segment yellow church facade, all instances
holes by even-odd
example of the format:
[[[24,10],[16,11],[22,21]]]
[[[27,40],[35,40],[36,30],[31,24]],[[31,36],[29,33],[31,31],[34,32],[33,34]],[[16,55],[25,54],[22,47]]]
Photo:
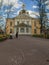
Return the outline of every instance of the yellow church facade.
[[[19,15],[14,18],[10,18],[6,19],[6,34],[11,35],[9,34],[16,35],[17,31],[19,35],[29,35],[40,34],[40,28],[41,24],[40,26],[40,20],[39,19],[30,17],[29,12],[25,11],[27,10],[22,9],[19,13]]]

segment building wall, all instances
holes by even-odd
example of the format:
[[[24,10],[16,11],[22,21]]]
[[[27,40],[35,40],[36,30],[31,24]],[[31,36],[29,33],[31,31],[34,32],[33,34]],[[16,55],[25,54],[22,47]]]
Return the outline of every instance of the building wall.
[[[20,23],[24,23],[27,24],[28,21],[30,26],[31,24],[31,20],[29,19],[15,19],[15,25],[17,25],[18,20],[20,25]]]
[[[40,26],[40,20],[36,20],[37,32],[37,34],[40,34],[40,28],[41,24]]]
[[[36,34],[40,34],[40,22],[39,24],[40,20],[36,19],[32,19],[32,35]],[[36,28],[36,32],[35,34],[35,30]]]
[[[19,21],[19,24],[23,23],[31,26],[31,19],[26,18],[28,19],[24,18],[26,17],[22,18],[20,17],[18,20],[16,17],[15,21],[15,25],[18,25],[17,21],[18,23]],[[25,29],[24,33],[21,33],[20,31],[21,27],[19,27],[19,34],[22,35],[24,34],[25,36],[25,34],[30,35],[31,33],[31,29],[29,27],[29,34],[28,32],[27,34]],[[14,34],[16,34],[16,28],[17,30],[16,26],[15,28],[14,31],[15,29]],[[26,27],[25,28],[26,30]]]
[[[31,25],[31,35],[38,34],[40,34],[40,23],[38,22],[41,22],[37,19],[13,19],[15,20],[11,19],[8,19],[6,22],[6,33],[9,34],[10,34],[10,29],[12,29],[12,34],[15,34],[16,33],[15,29],[16,30],[14,27],[16,24],[17,26],[17,21],[19,21],[21,23],[23,20],[26,24],[28,20],[29,21],[29,25]],[[10,26],[10,22],[12,22],[12,26]],[[34,30],[34,29],[36,29],[36,34]],[[35,25],[35,23],[36,23],[36,24]]]
[[[32,36],[34,33],[34,20],[32,18]]]
[[[12,29],[12,33],[14,33],[14,20],[10,19],[9,18],[6,22],[6,34],[10,34],[10,29]],[[10,22],[12,22],[12,26],[10,26]]]

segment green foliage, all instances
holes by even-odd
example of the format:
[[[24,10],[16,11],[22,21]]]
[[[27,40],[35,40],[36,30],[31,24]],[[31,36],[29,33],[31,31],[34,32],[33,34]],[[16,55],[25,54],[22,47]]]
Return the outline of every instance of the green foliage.
[[[0,37],[0,42],[6,40],[7,38],[6,37],[2,37],[1,39]]]
[[[34,34],[33,37],[37,37],[42,38],[45,36],[41,35]]]
[[[0,42],[6,40],[7,38],[7,36],[2,34],[1,36],[0,34]]]
[[[46,34],[46,38],[44,33],[42,36],[42,34],[40,35],[34,34],[33,37],[44,38],[49,39],[49,34]]]
[[[49,33],[47,36],[47,39],[49,39]]]
[[[9,36],[11,35],[6,35],[7,38],[11,37]]]

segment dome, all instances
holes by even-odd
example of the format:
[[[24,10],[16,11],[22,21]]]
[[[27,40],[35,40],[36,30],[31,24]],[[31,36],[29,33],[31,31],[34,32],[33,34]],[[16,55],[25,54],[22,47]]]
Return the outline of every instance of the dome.
[[[25,4],[23,4],[22,6],[22,10],[18,13],[21,14],[28,14],[30,13],[26,11],[25,8]]]

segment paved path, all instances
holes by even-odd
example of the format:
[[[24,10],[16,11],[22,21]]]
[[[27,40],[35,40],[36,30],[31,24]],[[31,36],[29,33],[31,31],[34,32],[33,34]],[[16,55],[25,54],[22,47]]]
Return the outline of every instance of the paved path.
[[[12,40],[9,39],[3,42],[0,42],[0,65],[49,65],[49,40],[45,39],[35,38],[27,36],[21,36],[17,39],[10,39]]]

